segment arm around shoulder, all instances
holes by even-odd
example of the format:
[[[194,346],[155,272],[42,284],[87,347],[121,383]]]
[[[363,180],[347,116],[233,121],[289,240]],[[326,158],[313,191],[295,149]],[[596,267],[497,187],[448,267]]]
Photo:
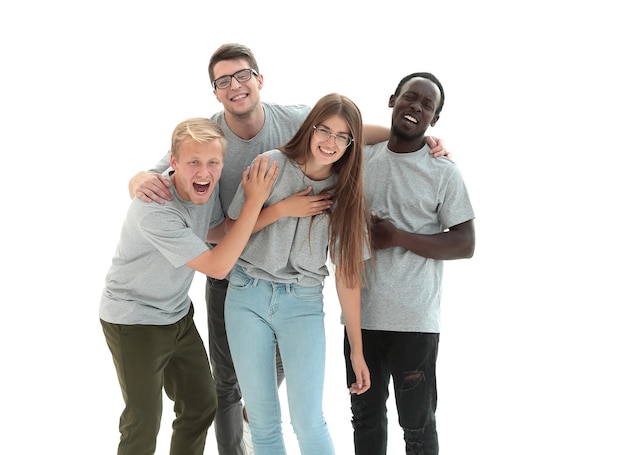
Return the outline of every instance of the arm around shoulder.
[[[157,173],[143,172],[143,171],[134,175],[129,182],[129,193],[131,198],[137,197],[146,202],[155,201],[153,202],[163,203],[167,200],[172,200],[172,195],[169,189],[171,183],[162,175]]]

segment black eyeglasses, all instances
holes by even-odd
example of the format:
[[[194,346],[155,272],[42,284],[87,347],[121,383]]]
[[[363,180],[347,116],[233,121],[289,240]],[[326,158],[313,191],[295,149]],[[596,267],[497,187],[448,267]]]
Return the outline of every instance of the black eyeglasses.
[[[224,89],[228,88],[231,84],[232,77],[234,78],[239,82],[246,82],[250,80],[253,75],[258,77],[258,73],[253,69],[243,69],[231,75],[222,76],[218,78],[213,81],[213,87],[216,89]]]
[[[335,143],[338,147],[346,148],[353,142],[353,138],[348,135],[340,133],[341,134],[334,134],[330,131],[324,127],[318,126],[314,126],[314,135],[320,142],[324,142],[328,140],[331,136],[334,137]]]

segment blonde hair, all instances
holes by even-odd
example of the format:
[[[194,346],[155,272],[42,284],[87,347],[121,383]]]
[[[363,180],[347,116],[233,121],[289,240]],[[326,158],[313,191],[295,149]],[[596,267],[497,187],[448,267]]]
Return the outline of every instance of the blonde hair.
[[[222,150],[226,151],[226,137],[221,127],[214,121],[204,118],[190,118],[178,124],[175,128],[172,134],[171,153],[176,158],[181,143],[189,138],[195,142],[202,143],[207,143],[217,139],[221,144]]]

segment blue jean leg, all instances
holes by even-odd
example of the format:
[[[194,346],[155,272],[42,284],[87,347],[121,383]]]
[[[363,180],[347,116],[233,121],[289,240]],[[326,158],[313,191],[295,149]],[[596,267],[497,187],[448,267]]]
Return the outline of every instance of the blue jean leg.
[[[250,419],[250,426],[256,455],[281,455],[286,453],[282,433],[280,405],[276,384],[275,351],[277,342],[280,347],[288,393],[288,398],[291,420],[299,442],[301,453],[305,455],[333,455],[334,449],[322,411],[325,352],[325,342],[322,286],[307,287],[274,283],[249,277],[238,266],[231,273],[225,308],[226,327],[233,360]]]

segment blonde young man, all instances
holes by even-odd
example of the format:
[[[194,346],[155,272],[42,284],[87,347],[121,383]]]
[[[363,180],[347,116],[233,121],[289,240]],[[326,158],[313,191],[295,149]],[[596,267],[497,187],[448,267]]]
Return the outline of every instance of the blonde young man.
[[[266,159],[258,159],[242,173],[241,180],[249,200],[245,218],[240,218],[218,246],[210,250],[205,242],[210,225],[221,220],[223,216],[215,190],[222,173],[226,140],[220,125],[208,119],[196,118],[181,122],[173,132],[169,165],[173,170],[164,176],[172,193],[172,199],[162,204],[148,204],[137,197],[131,202],[115,255],[107,275],[99,312],[106,341],[112,354],[125,404],[119,426],[121,436],[117,454],[155,454],[162,409],[162,389],[175,403],[176,420],[173,425],[170,453],[178,455],[203,455],[208,428],[213,420],[217,405],[215,387],[203,342],[193,321],[193,306],[188,294],[195,271],[223,279],[233,266],[251,235],[255,222],[277,176],[278,169]]]

